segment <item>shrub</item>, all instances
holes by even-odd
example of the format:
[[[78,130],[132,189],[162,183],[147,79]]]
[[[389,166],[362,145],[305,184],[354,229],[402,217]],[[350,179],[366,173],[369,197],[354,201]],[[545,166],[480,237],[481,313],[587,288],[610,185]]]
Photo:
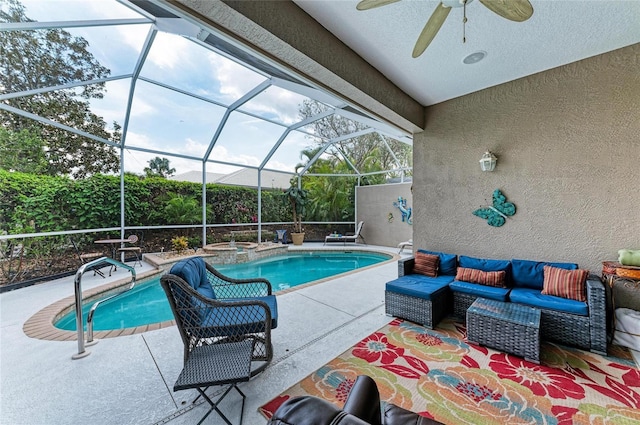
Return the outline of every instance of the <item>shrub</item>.
[[[187,250],[189,246],[188,239],[186,236],[178,236],[171,239],[173,250],[180,254]]]

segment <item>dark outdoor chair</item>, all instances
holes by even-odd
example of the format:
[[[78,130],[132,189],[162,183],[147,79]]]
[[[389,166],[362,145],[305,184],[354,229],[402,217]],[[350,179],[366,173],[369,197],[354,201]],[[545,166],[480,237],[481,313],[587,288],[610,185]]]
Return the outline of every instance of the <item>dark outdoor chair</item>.
[[[142,265],[141,259],[142,251],[141,246],[126,246],[118,249],[117,252],[120,253],[125,253],[125,255],[128,253],[132,253],[135,255],[134,268],[137,262],[141,267]],[[130,244],[134,244],[138,242],[138,236],[132,233],[128,238],[126,243]]]
[[[230,425],[230,420],[218,409],[219,402],[234,388],[242,397],[240,423],[242,423],[245,396],[236,384],[245,382],[264,370],[272,360],[273,350],[270,331],[277,326],[277,303],[267,279],[232,279],[223,275],[197,256],[177,263],[161,279],[161,284],[167,296],[184,345],[184,364],[183,369],[174,385],[174,391],[194,389],[212,406],[199,423],[200,423],[214,410]],[[208,386],[228,385],[227,389],[215,402],[205,393]]]
[[[70,239],[76,253],[82,265],[83,264],[87,263],[104,256],[102,252],[81,253],[74,239]],[[94,276],[97,274],[104,278],[105,278],[104,273],[99,269],[106,266],[109,264],[101,264],[96,266],[91,269],[94,271]]]

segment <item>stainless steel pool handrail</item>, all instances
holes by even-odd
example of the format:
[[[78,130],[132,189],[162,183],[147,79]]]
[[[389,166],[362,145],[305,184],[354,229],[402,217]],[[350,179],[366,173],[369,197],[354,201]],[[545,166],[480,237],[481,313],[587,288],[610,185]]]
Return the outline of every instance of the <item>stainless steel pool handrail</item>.
[[[132,279],[131,283],[129,287],[123,291],[112,295],[108,297],[98,301],[93,304],[89,312],[87,319],[87,334],[86,345],[91,345],[93,342],[93,318],[95,311],[100,304],[107,301],[124,294],[134,288],[136,281],[136,277],[135,270],[131,267],[123,263],[119,263],[118,266],[129,269],[132,274]]]
[[[132,275],[132,282],[130,287],[124,291],[97,302],[91,308],[87,322],[88,330],[87,328],[88,343],[93,342],[93,325],[92,321],[94,312],[98,305],[102,302],[112,298],[130,290],[135,286],[136,272],[134,268],[121,262],[108,257],[102,257],[93,261],[83,264],[76,273],[74,281],[76,322],[78,346],[78,353],[72,356],[72,359],[79,359],[87,356],[91,353],[85,350],[83,314],[82,290],[81,281],[84,273],[93,269],[102,264],[107,264],[121,267],[130,271]]]

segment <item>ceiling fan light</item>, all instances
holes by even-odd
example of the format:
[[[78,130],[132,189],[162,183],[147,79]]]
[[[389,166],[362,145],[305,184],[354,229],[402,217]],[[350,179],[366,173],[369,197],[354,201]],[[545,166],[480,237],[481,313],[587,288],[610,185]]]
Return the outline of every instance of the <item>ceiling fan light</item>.
[[[464,7],[465,1],[463,0],[441,0],[441,2],[444,6],[452,8]],[[474,0],[467,0],[466,3],[468,5]]]
[[[485,51],[478,51],[473,53],[472,53],[465,57],[462,61],[465,64],[473,64],[478,62],[482,60],[487,56],[487,52]]]

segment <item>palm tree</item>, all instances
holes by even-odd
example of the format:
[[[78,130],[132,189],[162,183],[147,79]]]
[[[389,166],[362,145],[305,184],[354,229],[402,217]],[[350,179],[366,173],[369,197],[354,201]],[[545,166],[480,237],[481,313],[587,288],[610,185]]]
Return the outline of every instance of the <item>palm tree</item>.
[[[166,178],[172,175],[176,172],[175,168],[170,168],[170,161],[166,158],[155,157],[154,159],[148,161],[149,167],[144,168],[145,175],[148,177],[161,177]]]
[[[165,218],[169,224],[195,224],[202,221],[202,211],[198,202],[194,197],[177,194],[170,194],[171,197],[164,208]]]
[[[295,184],[295,178],[293,178],[290,187],[284,192],[285,202],[287,202],[291,205],[294,225],[294,233],[302,233],[302,217],[305,213],[305,209],[307,202],[307,190],[300,188]]]

